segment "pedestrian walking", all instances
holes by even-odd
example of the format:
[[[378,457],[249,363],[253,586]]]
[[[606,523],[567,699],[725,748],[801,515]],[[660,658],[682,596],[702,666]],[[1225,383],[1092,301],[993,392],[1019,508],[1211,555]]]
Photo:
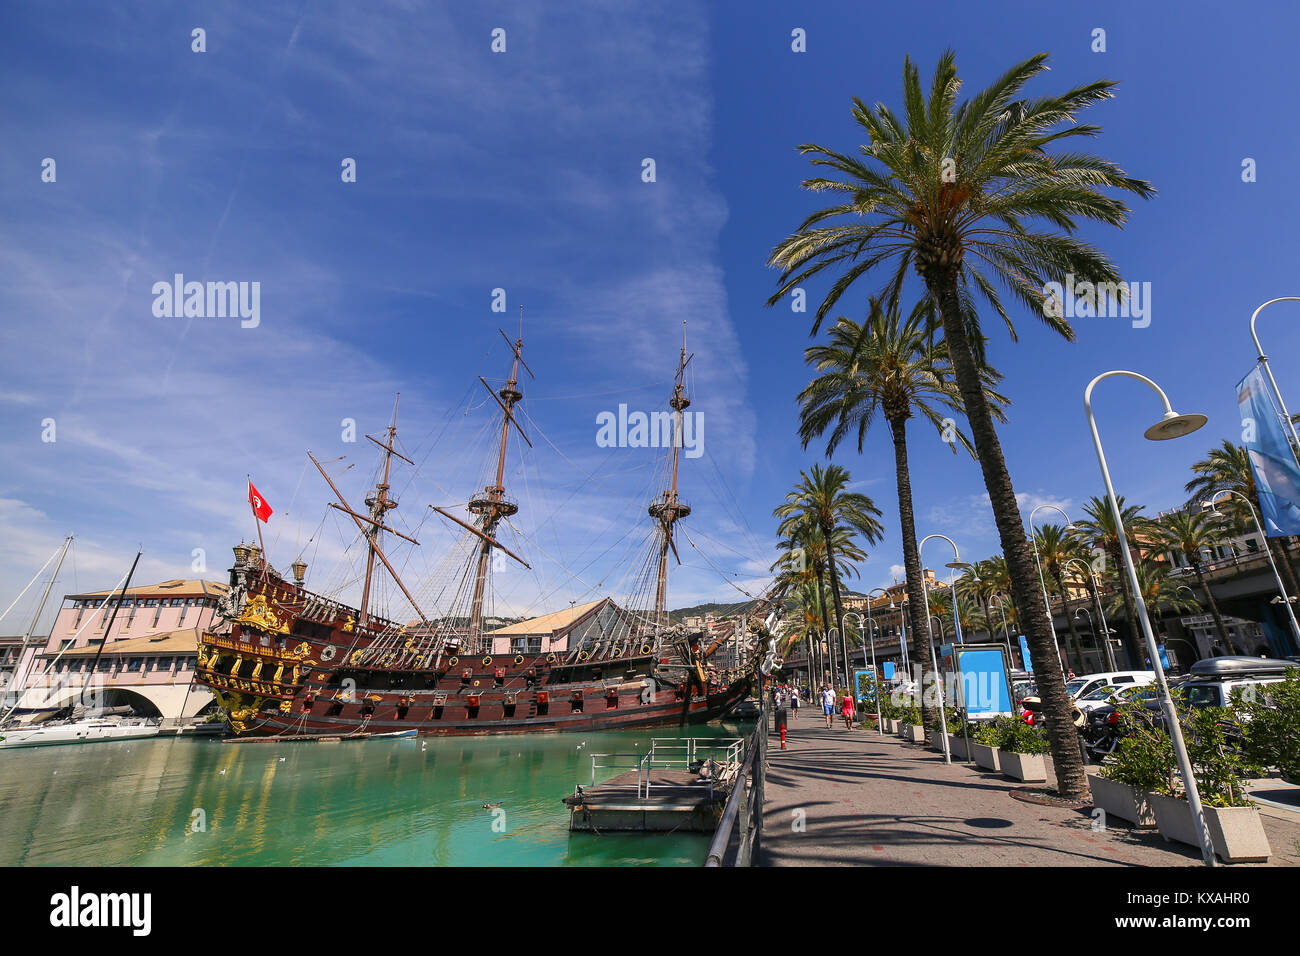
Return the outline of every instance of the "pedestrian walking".
[[[846,691],[842,701],[841,712],[847,729],[852,730],[854,715],[854,702],[851,694]]]
[[[821,693],[821,701],[823,708],[827,729],[832,729],[835,705],[835,696],[834,692],[829,685],[823,685]]]
[[[790,700],[792,713],[792,719],[797,718],[799,709],[799,690],[797,686],[791,688]]]

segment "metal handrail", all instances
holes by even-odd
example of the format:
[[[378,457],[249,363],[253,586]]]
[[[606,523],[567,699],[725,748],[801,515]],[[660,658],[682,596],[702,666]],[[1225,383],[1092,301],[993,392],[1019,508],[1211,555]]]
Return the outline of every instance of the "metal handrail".
[[[739,844],[734,866],[751,866],[753,854],[761,839],[768,740],[768,721],[770,714],[770,703],[760,689],[760,715],[758,724],[750,738],[746,754],[710,846],[705,865],[706,869],[722,867],[735,830],[739,827]]]

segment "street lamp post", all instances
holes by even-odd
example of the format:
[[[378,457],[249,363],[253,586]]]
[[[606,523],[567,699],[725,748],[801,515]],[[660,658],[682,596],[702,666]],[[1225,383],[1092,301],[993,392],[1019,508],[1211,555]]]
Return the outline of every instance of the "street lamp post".
[[[1264,549],[1272,570],[1282,603],[1286,609],[1290,624],[1292,637],[1298,651],[1300,651],[1300,625],[1297,621],[1292,605],[1292,599],[1288,596],[1271,552],[1258,515],[1248,497],[1241,493],[1230,489],[1224,489],[1214,494],[1207,503],[1213,516],[1224,517],[1216,508],[1216,501],[1223,495],[1235,495],[1243,500],[1250,511],[1253,520],[1264,544]]]
[[[1257,308],[1252,315],[1250,323],[1251,334],[1256,348],[1259,362],[1264,369],[1275,398],[1289,429],[1295,445],[1293,451],[1300,448],[1300,438],[1297,434],[1295,424],[1292,420],[1272,372],[1255,327],[1257,318],[1264,308],[1277,302],[1290,301],[1300,302],[1300,297],[1280,297],[1266,301]]]
[[[1084,393],[1084,406],[1116,529],[1120,553],[1135,601],[1139,620],[1156,680],[1158,692],[1165,715],[1180,772],[1186,791],[1204,861],[1207,866],[1215,866],[1215,856],[1207,827],[1196,780],[1190,762],[1177,713],[1174,707],[1129,547],[1127,536],[1091,405],[1092,391],[1103,379],[1114,376],[1128,377],[1140,381],[1157,393],[1165,410],[1161,420],[1146,430],[1144,436],[1150,440],[1165,440],[1183,436],[1201,428],[1207,420],[1203,414],[1180,415],[1174,411],[1165,392],[1151,379],[1132,371],[1112,370],[1098,375],[1087,386]]]
[[[1110,638],[1111,631],[1108,626],[1100,596],[1100,586],[1094,570],[1091,565],[1079,558],[1072,558],[1065,562],[1066,568],[1072,564],[1077,563],[1086,569],[1092,583],[1092,591],[1097,607],[1098,614],[1100,618],[1108,663],[1111,671],[1117,670]],[[1089,618],[1091,622],[1091,612]]]
[[[867,624],[865,637],[871,644],[871,659],[873,679],[873,694],[876,704],[877,722],[878,730],[883,737],[882,715],[881,710],[879,676],[876,666],[874,639]],[[845,618],[851,615],[858,618],[860,633],[864,630],[863,618],[860,613],[851,611],[844,614]],[[868,620],[869,622],[870,600],[870,593],[867,597]],[[851,691],[856,699],[857,686],[851,686]],[[865,646],[864,648],[864,666],[865,664]]]
[[[1036,533],[1034,527],[1034,516],[1038,511],[1044,508],[1057,511],[1066,521],[1065,531],[1074,531],[1074,526],[1068,515],[1059,507],[1049,504],[1044,504],[1036,507],[1032,510],[1029,518],[1030,536],[1040,580],[1045,607],[1051,628],[1058,665],[1064,670],[1061,660],[1061,653],[1053,616],[1045,585],[1045,579],[1036,539]],[[1063,597],[1063,613],[1068,613],[1067,603]]]
[[[949,746],[941,676],[938,665],[934,641],[933,628],[928,610],[928,584],[923,573],[922,577],[923,599],[925,603],[930,648],[935,680],[936,699],[938,708],[945,764],[951,764],[951,755]],[[952,546],[954,553],[954,563],[960,562],[959,550],[954,541],[943,534],[932,534],[925,537],[918,546],[918,558],[927,542],[935,537],[946,541]],[[956,620],[956,607],[954,602],[954,614]],[[942,635],[942,622],[940,622],[941,631]]]
[[[866,599],[866,612],[869,633],[872,621],[871,598],[877,591],[881,592],[884,596],[889,597],[889,590],[883,587],[878,587],[867,592]],[[895,605],[891,597],[889,608],[894,611]],[[902,644],[900,636],[900,647],[905,650],[905,645]],[[906,661],[906,655],[904,651],[903,658],[905,663]],[[874,643],[871,651],[874,655]],[[883,637],[883,628],[880,629]],[[906,662],[904,668],[906,673]],[[873,657],[873,667],[874,665],[874,656]]]
[[[1004,628],[1004,640],[1006,644],[1008,656],[1008,664],[1013,667],[1015,659],[1013,655],[1010,640],[1009,627],[1005,613],[1005,597],[1000,591],[991,594],[988,601],[992,602],[996,598],[1002,619]]]

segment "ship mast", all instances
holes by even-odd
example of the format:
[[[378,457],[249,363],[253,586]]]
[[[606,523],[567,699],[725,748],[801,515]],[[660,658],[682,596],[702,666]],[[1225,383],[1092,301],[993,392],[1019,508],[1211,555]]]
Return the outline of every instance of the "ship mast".
[[[366,568],[357,625],[364,629],[369,619],[368,609],[376,554],[384,527],[383,522],[385,513],[397,507],[397,501],[389,497],[391,460],[394,454],[410,462],[394,450],[399,393],[395,399],[392,422],[386,430],[387,442],[380,442],[371,436],[365,436],[385,450],[382,478],[372,493],[366,497],[365,502],[370,509],[369,515],[371,527],[365,534],[368,546]]]
[[[501,333],[512,349],[512,367],[506,383],[500,390],[493,392],[485,380],[479,379],[497,399],[503,412],[495,481],[468,501],[468,510],[479,517],[477,532],[480,539],[470,613],[468,639],[477,641],[481,635],[484,599],[492,548],[501,546],[495,540],[497,527],[502,519],[518,513],[518,504],[505,496],[504,473],[509,433],[513,424],[524,441],[532,446],[513,415],[513,409],[524,397],[518,389],[520,364],[532,374],[521,358],[522,346],[522,308],[520,308],[520,333],[513,344]]]
[[[649,515],[658,521],[662,535],[659,549],[657,582],[654,611],[656,628],[660,631],[667,625],[666,613],[668,553],[670,549],[680,565],[680,559],[673,538],[673,529],[676,521],[690,514],[690,506],[680,501],[678,494],[678,466],[683,437],[683,412],[691,403],[685,394],[684,371],[690,360],[686,352],[686,330],[683,322],[683,338],[673,395],[669,403],[673,411],[674,430],[671,453],[671,486],[652,502],[648,509]]]

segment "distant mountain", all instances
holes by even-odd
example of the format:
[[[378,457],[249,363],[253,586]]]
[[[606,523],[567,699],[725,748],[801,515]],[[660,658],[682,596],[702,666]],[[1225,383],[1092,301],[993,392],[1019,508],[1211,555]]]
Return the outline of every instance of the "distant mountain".
[[[732,604],[714,603],[706,603],[669,611],[670,621],[678,624],[688,617],[703,617],[711,613],[716,617],[725,617],[739,614],[748,610],[754,606],[756,602],[751,600]]]

